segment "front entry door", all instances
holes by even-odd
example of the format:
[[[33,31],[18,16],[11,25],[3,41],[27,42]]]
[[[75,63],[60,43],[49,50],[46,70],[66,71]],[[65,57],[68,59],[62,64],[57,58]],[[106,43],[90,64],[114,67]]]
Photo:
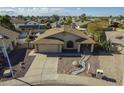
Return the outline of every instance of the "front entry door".
[[[67,41],[66,47],[69,48],[74,48],[74,44],[73,41]]]

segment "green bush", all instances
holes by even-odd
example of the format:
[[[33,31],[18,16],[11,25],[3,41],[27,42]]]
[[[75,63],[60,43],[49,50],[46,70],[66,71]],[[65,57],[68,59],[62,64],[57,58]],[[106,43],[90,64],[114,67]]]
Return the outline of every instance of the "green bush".
[[[101,48],[106,49],[108,49],[110,45],[110,41],[108,40],[109,41],[104,41],[100,43]]]
[[[81,28],[87,28],[87,24],[83,25],[78,26]]]
[[[124,29],[124,24],[119,24],[119,28]]]
[[[80,25],[79,27],[82,28],[84,28],[84,25]]]

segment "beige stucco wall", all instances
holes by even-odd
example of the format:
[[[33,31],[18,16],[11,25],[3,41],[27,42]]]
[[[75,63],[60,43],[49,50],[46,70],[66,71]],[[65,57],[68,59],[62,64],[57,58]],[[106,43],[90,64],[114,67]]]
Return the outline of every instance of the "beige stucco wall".
[[[68,41],[71,41],[69,40],[73,41],[74,45],[74,49],[77,49],[78,47],[75,41],[78,39],[80,39],[80,37],[73,35],[72,35],[68,33],[61,33],[56,35],[50,36],[53,37],[58,38],[64,40],[65,44],[63,46],[64,49],[68,49],[66,47]]]
[[[60,52],[59,45],[43,45],[39,44],[38,47],[38,52],[52,52],[50,53],[55,52]]]

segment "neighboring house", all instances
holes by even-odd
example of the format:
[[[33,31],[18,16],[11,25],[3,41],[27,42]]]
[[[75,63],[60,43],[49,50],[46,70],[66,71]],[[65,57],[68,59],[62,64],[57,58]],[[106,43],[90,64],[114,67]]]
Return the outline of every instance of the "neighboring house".
[[[51,23],[52,28],[61,27],[60,21],[56,21],[58,22]]]
[[[31,31],[35,33],[40,32],[44,32],[45,30],[45,24],[41,24],[37,22],[33,21],[30,21],[25,23],[19,24],[15,24],[15,28],[20,30],[24,32],[24,31],[28,32]]]
[[[69,51],[69,52],[73,51],[80,52],[84,52],[82,51],[86,49],[84,48],[88,48],[89,50],[89,51],[93,52],[94,44],[96,44],[96,42],[83,32],[75,29],[70,26],[63,26],[65,27],[57,28],[53,28],[46,31],[42,34],[37,37],[39,38],[35,38],[37,39],[33,41],[33,42],[35,46],[36,52],[49,52],[47,53],[51,52],[53,53],[57,52],[61,53],[65,51]]]
[[[78,26],[77,25],[76,29],[81,31],[85,31],[86,33],[87,29],[88,28],[81,28]]]
[[[107,39],[108,41],[109,39],[111,43],[110,50],[114,52],[119,52],[123,54],[124,54],[124,31],[111,31],[113,32],[108,31],[110,32],[105,32]]]
[[[78,26],[79,26],[83,24],[83,22],[79,21],[77,22],[73,22]]]
[[[27,32],[21,32],[19,36],[19,38],[26,38],[28,36]]]
[[[86,29],[87,27],[87,25],[91,22],[93,21],[83,21],[85,22],[78,21],[80,22],[76,22],[74,23],[78,26],[82,26],[81,25],[85,26]]]
[[[115,31],[117,29],[114,27],[108,27],[103,29],[105,31]]]
[[[122,19],[121,18],[120,23],[124,23],[124,19]]]
[[[15,25],[19,24],[23,24],[27,22],[27,21],[21,18],[12,17],[10,21],[11,23]]]
[[[7,52],[9,52],[13,50],[17,43],[17,39],[19,34],[18,33],[7,29],[1,26],[0,27],[0,35],[2,35],[8,38],[9,39],[3,39],[7,50]],[[0,38],[0,53],[3,53],[5,57],[5,52],[4,52],[2,40]]]

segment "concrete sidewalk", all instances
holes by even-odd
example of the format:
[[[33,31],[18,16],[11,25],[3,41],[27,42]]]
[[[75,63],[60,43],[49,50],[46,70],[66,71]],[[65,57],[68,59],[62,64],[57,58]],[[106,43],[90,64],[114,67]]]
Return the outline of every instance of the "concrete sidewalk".
[[[116,86],[116,83],[108,82],[104,80],[94,78],[85,76],[77,76],[73,75],[59,74],[57,81],[59,81],[64,84],[64,83],[67,84],[74,85],[78,85],[91,86]]]
[[[78,76],[70,75],[62,74],[58,74],[58,78],[55,80],[45,80],[41,81],[41,78],[38,76],[28,77],[20,78],[20,80],[16,80],[14,79],[9,81],[3,82],[0,84],[2,86],[24,86],[39,85],[73,85],[88,86],[118,86],[116,85],[118,84],[109,82],[102,80],[98,79],[84,76]]]

